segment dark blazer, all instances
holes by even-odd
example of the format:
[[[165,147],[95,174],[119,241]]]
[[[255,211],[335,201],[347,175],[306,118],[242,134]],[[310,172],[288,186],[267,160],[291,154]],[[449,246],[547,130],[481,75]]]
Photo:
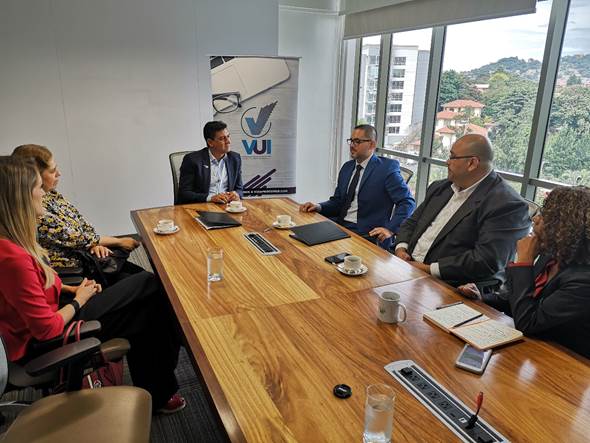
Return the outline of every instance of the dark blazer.
[[[537,298],[531,298],[534,292],[536,276],[541,273],[550,257],[540,256],[534,266],[510,266],[507,271],[508,280],[504,290],[506,294],[500,294],[501,298],[507,297],[516,328],[525,334],[556,341],[590,359],[590,265],[572,265],[560,270],[545,286]]]
[[[180,170],[179,187],[179,204],[199,202],[205,202],[207,198],[209,191],[211,177],[209,151],[207,147],[197,151],[187,154],[183,159]],[[228,178],[228,191],[236,191],[243,198],[243,186],[241,172],[241,158],[239,154],[230,150],[226,155],[226,166]]]
[[[357,230],[360,234],[366,234],[375,227],[384,227],[396,234],[402,222],[411,214],[415,207],[415,201],[408,187],[400,174],[399,161],[373,155],[369,161],[363,173],[356,198],[358,199]],[[345,163],[339,172],[338,183],[333,196],[327,201],[321,203],[321,214],[333,218],[338,217],[341,208],[344,204],[349,183],[356,168],[356,161],[352,160]],[[395,212],[391,213],[395,206]]]
[[[434,241],[425,258],[424,263],[429,264],[438,262],[442,279],[454,285],[495,279],[502,283],[505,279],[504,270],[509,260],[513,257],[517,240],[527,235],[530,225],[527,203],[498,175],[493,170],[479,185],[444,227]],[[403,242],[408,244],[408,251],[411,255],[420,237],[431,224],[453,195],[452,182],[447,179],[432,183],[429,187],[424,201],[416,210],[413,215],[404,222],[396,238],[396,244]]]

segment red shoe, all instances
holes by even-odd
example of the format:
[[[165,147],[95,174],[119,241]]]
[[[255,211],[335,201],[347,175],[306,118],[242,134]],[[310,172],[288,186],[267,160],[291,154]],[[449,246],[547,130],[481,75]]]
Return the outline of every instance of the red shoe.
[[[186,407],[186,402],[184,398],[178,393],[176,393],[169,399],[165,406],[157,410],[158,413],[165,414],[172,414],[178,412]]]

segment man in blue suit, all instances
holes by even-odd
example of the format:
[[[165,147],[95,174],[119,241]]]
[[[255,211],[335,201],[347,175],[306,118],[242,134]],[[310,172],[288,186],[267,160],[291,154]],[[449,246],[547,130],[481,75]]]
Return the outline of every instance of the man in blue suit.
[[[402,222],[411,215],[415,207],[415,201],[401,175],[398,161],[375,155],[377,132],[372,125],[357,125],[348,141],[352,159],[344,164],[339,172],[338,183],[333,196],[327,201],[317,204],[308,201],[299,207],[302,212],[319,212],[347,228],[365,237],[371,237],[383,248],[388,249]]]
[[[183,159],[180,170],[179,187],[179,204],[199,202],[211,202],[225,204],[235,200],[239,200],[243,195],[243,186],[241,174],[241,158],[239,154],[230,151],[231,139],[226,123],[219,121],[210,121],[204,127],[203,132],[207,147],[186,155]]]

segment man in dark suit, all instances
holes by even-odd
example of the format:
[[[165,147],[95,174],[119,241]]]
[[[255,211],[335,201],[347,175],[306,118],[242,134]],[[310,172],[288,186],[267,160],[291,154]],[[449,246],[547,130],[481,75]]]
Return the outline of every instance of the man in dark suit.
[[[492,282],[504,282],[504,270],[510,258],[514,255],[516,242],[528,233],[530,226],[527,203],[492,169],[493,152],[488,139],[480,135],[469,134],[456,141],[452,147],[447,161],[448,179],[434,182],[429,187],[424,201],[401,227],[396,240],[395,254],[419,268],[454,285],[470,282],[486,282],[487,287]]]
[[[179,189],[179,203],[210,202],[225,204],[243,197],[243,187],[241,173],[241,158],[239,154],[230,151],[231,140],[227,125],[220,121],[210,121],[204,127],[203,132],[207,147],[186,155],[183,159],[180,170]]]
[[[377,135],[376,129],[370,125],[359,125],[354,129],[348,142],[352,159],[343,165],[339,173],[337,186],[333,195],[329,200],[319,204],[307,202],[300,206],[301,212],[312,212],[317,211],[358,234],[376,239],[381,247],[388,249],[402,222],[411,214],[415,207],[415,202],[409,189],[400,174],[399,162],[395,160],[376,156],[375,152]]]

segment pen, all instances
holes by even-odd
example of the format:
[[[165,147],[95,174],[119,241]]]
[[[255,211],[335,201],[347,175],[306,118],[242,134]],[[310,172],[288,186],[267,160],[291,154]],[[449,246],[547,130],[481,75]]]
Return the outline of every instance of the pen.
[[[473,317],[460,322],[449,329],[452,329],[461,326],[471,321],[481,317],[483,316],[483,313],[479,313],[479,314]]]
[[[445,308],[455,306],[461,304],[463,304],[463,301],[460,301],[449,304],[443,305],[436,307],[436,311],[437,310]]]

